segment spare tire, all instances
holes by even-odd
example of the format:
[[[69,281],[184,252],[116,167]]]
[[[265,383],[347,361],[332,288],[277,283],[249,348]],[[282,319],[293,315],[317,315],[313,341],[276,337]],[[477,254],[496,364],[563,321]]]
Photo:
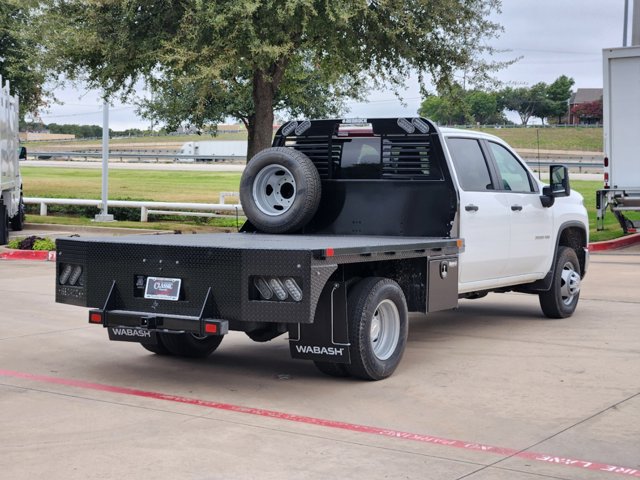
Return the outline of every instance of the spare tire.
[[[297,231],[304,227],[316,213],[319,205],[321,193],[321,181],[316,167],[306,155],[294,149],[283,147],[272,147],[259,152],[249,161],[242,175],[240,186],[240,199],[243,210],[247,218],[257,229],[266,233],[288,233]]]

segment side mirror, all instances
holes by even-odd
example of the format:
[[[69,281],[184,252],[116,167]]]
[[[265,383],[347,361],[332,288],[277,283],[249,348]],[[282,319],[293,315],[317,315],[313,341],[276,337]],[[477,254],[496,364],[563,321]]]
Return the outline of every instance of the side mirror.
[[[19,152],[19,160],[26,160],[27,158],[27,151],[26,147],[20,147]]]
[[[570,185],[568,171],[567,167],[563,165],[552,165],[550,168],[550,186],[544,186],[540,199],[543,207],[548,208],[554,204],[556,197],[565,197],[570,195]]]
[[[544,186],[543,189],[541,197],[540,196],[541,203],[544,208],[548,208],[552,206],[555,202],[555,197],[553,194],[552,187],[548,186]]]
[[[550,170],[550,184],[554,197],[562,197],[569,196],[570,192],[570,186],[568,170],[566,166],[562,165],[551,165]]]

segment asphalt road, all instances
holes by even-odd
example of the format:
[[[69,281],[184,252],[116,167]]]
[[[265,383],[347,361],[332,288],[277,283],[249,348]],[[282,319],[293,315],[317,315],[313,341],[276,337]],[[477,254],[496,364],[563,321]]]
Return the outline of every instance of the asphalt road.
[[[88,325],[86,309],[54,303],[54,264],[38,262],[0,261],[0,479],[120,479],[125,478],[184,479],[357,479],[436,479],[511,480],[640,478],[640,272],[640,248],[615,253],[593,255],[576,314],[565,321],[543,319],[535,297],[518,294],[492,294],[481,300],[461,301],[459,310],[412,317],[407,352],[393,377],[380,382],[333,379],[317,372],[311,363],[290,359],[285,337],[260,345],[233,331],[209,359],[196,361],[154,356],[135,344],[110,342],[101,327]]]

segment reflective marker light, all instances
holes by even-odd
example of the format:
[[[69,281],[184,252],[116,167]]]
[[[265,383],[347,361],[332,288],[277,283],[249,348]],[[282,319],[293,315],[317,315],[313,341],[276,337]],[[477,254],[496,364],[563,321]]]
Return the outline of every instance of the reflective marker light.
[[[97,324],[101,324],[102,322],[102,313],[100,312],[90,312],[89,317],[89,322],[92,323]]]
[[[298,302],[302,300],[302,292],[300,288],[293,278],[288,278],[284,280],[284,284],[288,292],[295,301]]]
[[[213,324],[205,324],[205,332],[210,334],[214,334],[217,333],[218,330],[217,325]]]
[[[285,276],[281,277],[269,276],[251,276],[249,280],[251,287],[249,294],[250,300],[273,301],[293,303],[301,302],[304,296],[302,286],[302,279],[294,277]]]
[[[284,286],[281,281],[277,278],[274,277],[269,279],[269,285],[279,300],[283,301],[287,299],[288,295],[284,288]]]
[[[71,275],[69,279],[69,284],[72,285],[76,285],[82,273],[82,267],[80,266],[75,266]]]
[[[258,290],[263,299],[270,300],[273,296],[273,292],[264,278],[260,277],[254,277],[254,285]]]
[[[59,278],[59,282],[62,286],[63,285],[67,282],[73,270],[72,266],[67,264],[68,265],[65,265]]]

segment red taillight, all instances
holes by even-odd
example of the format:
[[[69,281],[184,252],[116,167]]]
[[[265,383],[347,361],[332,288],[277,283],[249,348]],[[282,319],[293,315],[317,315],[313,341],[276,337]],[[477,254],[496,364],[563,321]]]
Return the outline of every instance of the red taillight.
[[[216,324],[205,324],[205,332],[210,334],[214,334],[218,333],[218,328]]]
[[[102,312],[98,312],[94,311],[89,313],[89,322],[95,324],[101,324],[103,323],[103,319]]]
[[[325,257],[330,257],[334,256],[334,249],[332,248],[327,248],[325,251]]]
[[[609,159],[608,157],[604,157],[604,166],[605,168],[609,166]]]
[[[604,188],[607,189],[609,188],[609,174],[608,172],[604,172]]]

